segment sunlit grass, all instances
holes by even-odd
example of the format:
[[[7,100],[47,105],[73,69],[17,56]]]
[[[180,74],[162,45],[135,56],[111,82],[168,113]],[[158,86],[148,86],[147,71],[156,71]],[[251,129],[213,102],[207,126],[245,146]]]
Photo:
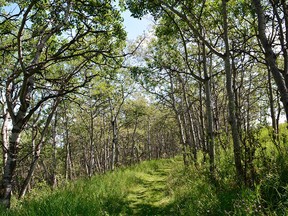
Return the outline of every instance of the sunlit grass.
[[[162,206],[165,202],[161,199],[167,199],[165,194],[161,194],[165,187],[165,173],[154,174],[162,167],[169,167],[174,161],[173,159],[165,160],[144,162],[141,164],[124,169],[120,169],[114,172],[110,172],[103,175],[98,175],[90,179],[84,179],[69,183],[53,192],[48,188],[43,187],[42,190],[35,190],[22,201],[16,201],[11,209],[7,211],[2,211],[1,215],[38,215],[86,215],[130,215],[134,213],[133,204],[140,198],[137,193],[144,193],[140,205],[144,203],[149,203],[156,206]]]
[[[44,185],[30,193],[23,201],[14,201],[13,208],[8,211],[1,211],[0,215],[14,216],[21,215],[54,215],[144,215],[187,215],[191,216],[206,215],[286,215],[288,206],[288,159],[286,155],[280,157],[276,155],[269,163],[269,170],[258,170],[261,179],[252,187],[237,184],[235,180],[235,169],[233,164],[232,149],[221,153],[221,159],[217,161],[216,179],[212,180],[209,176],[209,164],[203,162],[203,157],[199,157],[198,167],[192,166],[184,167],[181,156],[171,159],[167,159],[147,161],[129,168],[123,168],[101,175],[97,175],[90,179],[84,179],[65,184],[54,192]],[[262,134],[260,138],[265,138]]]

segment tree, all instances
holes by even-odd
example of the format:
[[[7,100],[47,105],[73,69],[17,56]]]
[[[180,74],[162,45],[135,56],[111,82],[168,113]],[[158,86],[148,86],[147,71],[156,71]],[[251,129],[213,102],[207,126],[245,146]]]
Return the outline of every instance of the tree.
[[[77,1],[59,1],[55,2],[39,1],[24,2],[17,1],[10,7],[15,7],[16,12],[2,13],[0,31],[2,43],[0,49],[3,62],[1,68],[4,72],[5,82],[5,92],[7,108],[12,120],[12,131],[9,142],[7,161],[5,165],[1,186],[0,201],[7,209],[10,205],[11,193],[13,189],[12,181],[16,166],[21,134],[33,114],[48,101],[54,98],[60,97],[75,91],[79,88],[85,86],[96,74],[91,73],[91,68],[105,64],[108,58],[119,56],[118,49],[121,45],[125,35],[122,29],[119,17],[119,12],[113,7],[109,1],[91,1],[86,3]]]
[[[223,60],[225,64],[224,68],[226,76],[226,88],[228,95],[229,103],[228,107],[229,111],[229,122],[231,126],[233,140],[235,164],[239,180],[243,177],[241,161],[241,147],[236,116],[235,101],[232,86],[232,76],[230,58],[230,54],[227,17],[227,5],[226,0],[223,0],[221,4],[209,2],[211,4],[206,4],[206,2],[200,2],[196,1],[188,2],[170,2],[160,1],[154,2],[150,1],[146,2],[142,2],[138,5],[134,4],[133,1],[126,1],[129,8],[136,16],[141,16],[145,13],[150,12],[157,18],[163,16],[161,11],[172,14],[182,20],[184,24],[183,30],[184,29],[190,33],[202,43],[214,54]],[[215,25],[214,22],[220,27],[223,32],[216,36],[217,40],[212,39],[213,34],[209,35],[208,33],[202,35],[202,32],[209,32],[208,26],[202,18],[205,15],[211,15],[208,11],[216,9],[215,13],[220,16],[215,20],[206,21],[210,24]],[[213,173],[214,167],[214,160],[213,131],[211,134],[212,126],[212,116],[211,107],[207,101],[208,115],[208,121],[210,125],[208,128],[208,140],[210,148],[209,152],[210,154],[211,170]],[[210,98],[209,93],[209,89],[206,89],[206,93],[208,94],[207,99],[208,101]],[[204,63],[204,72],[206,67]],[[181,33],[181,29],[177,30],[182,34]],[[206,88],[210,86],[206,84]],[[217,51],[219,47],[220,51]]]
[[[28,188],[28,186],[32,178],[38,161],[40,157],[41,150],[44,143],[44,139],[47,132],[49,126],[53,118],[53,116],[60,102],[61,98],[59,97],[58,99],[57,97],[51,106],[51,109],[49,114],[44,125],[44,127],[41,131],[41,136],[39,140],[35,146],[32,147],[34,147],[33,152],[34,150],[33,157],[32,162],[31,162],[29,170],[27,175],[22,186],[19,194],[19,198],[20,198],[24,197]],[[32,142],[34,141],[35,137],[32,136]]]
[[[253,0],[253,4],[257,18],[258,37],[260,41],[264,51],[265,59],[277,86],[281,96],[281,100],[286,114],[286,121],[288,121],[288,57],[287,46],[288,38],[288,34],[287,30],[288,26],[288,5],[284,0],[280,1],[267,1],[263,2],[267,5],[268,10],[266,11],[264,10],[260,0]],[[272,25],[273,31],[266,33],[270,26],[266,26],[272,22],[275,27]]]

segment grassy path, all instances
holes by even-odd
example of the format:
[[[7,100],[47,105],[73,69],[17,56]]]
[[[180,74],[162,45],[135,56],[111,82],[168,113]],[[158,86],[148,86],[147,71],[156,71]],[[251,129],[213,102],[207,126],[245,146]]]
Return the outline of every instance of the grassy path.
[[[61,216],[87,215],[104,216],[127,216],[138,215],[142,216],[169,215],[179,215],[176,211],[179,209],[177,203],[175,206],[175,196],[172,182],[180,175],[176,175],[182,166],[182,162],[178,158],[174,159],[155,160],[149,161],[124,169],[120,169],[114,172],[110,172],[103,175],[96,175],[90,179],[84,179],[74,182],[68,183],[61,188],[51,191],[50,188],[39,189],[39,191],[32,191],[31,195],[20,201],[15,200],[13,208],[7,211],[0,209],[0,215],[7,216]]]
[[[127,197],[127,200],[129,204],[130,212],[134,215],[172,215],[171,209],[169,206],[173,199],[168,193],[167,182],[172,169],[173,163],[164,163],[159,165],[153,169],[143,170],[135,173],[136,182],[138,183],[129,189],[129,193]]]
[[[103,175],[96,175],[89,179],[82,179],[75,182],[68,183],[62,187],[53,191],[48,187],[39,188],[37,191],[31,191],[31,194],[22,200],[15,200],[11,209],[6,211],[0,208],[0,216],[78,216],[82,215],[109,216],[164,216],[189,215],[193,216],[234,215],[288,215],[286,209],[282,208],[276,211],[267,211],[259,201],[258,195],[251,188],[243,189],[236,187],[233,181],[222,182],[220,186],[216,187],[205,174],[205,166],[203,172],[192,168],[184,168],[183,164],[180,157],[177,157],[169,159],[146,161],[134,166],[127,168],[119,169],[113,172],[108,172]]]

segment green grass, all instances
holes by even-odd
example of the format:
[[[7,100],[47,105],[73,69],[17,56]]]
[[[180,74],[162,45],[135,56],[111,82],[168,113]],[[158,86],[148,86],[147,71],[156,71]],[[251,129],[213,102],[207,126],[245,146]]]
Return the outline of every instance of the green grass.
[[[110,172],[103,175],[96,176],[91,179],[85,179],[70,183],[52,192],[48,187],[42,187],[42,189],[33,191],[23,201],[14,201],[11,209],[7,211],[1,211],[0,215],[25,215],[29,216],[50,215],[119,215],[148,215],[157,213],[166,212],[166,206],[169,202],[170,197],[167,197],[166,180],[168,178],[170,170],[175,163],[181,163],[181,160],[167,160],[143,162],[142,164],[125,169],[120,169],[114,172]]]
[[[155,161],[147,161],[129,168],[123,169],[96,176],[91,179],[85,179],[72,183],[67,184],[53,192],[45,186],[38,190],[33,191],[22,201],[13,200],[13,207],[7,211],[1,211],[0,215],[25,215],[29,216],[54,215],[52,216],[63,215],[138,215],[142,216],[157,215],[196,215],[287,215],[288,200],[287,196],[288,170],[287,160],[278,160],[274,171],[264,177],[261,182],[253,188],[237,185],[231,173],[221,172],[221,169],[231,169],[225,161],[220,165],[217,177],[217,181],[211,182],[208,174],[208,166],[204,164],[199,165],[198,169],[192,167],[184,167],[180,156],[173,159],[166,159]]]

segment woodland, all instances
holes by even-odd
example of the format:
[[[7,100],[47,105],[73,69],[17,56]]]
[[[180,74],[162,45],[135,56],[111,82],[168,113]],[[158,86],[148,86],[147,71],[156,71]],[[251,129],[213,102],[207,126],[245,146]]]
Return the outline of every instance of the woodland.
[[[0,205],[4,212],[21,210],[33,198],[42,197],[41,192],[50,193],[78,181],[87,182],[80,193],[90,193],[88,188],[97,182],[108,181],[106,175],[114,175],[114,182],[107,183],[107,188],[119,187],[124,191],[130,180],[124,181],[132,170],[151,169],[158,178],[155,184],[161,182],[161,172],[170,182],[170,191],[185,184],[185,197],[180,199],[174,190],[175,208],[140,215],[190,215],[247,215],[286,215],[288,205],[288,127],[286,123],[288,118],[288,4],[286,0],[91,0],[84,1],[78,0],[0,0],[0,99],[1,151]],[[155,22],[152,31],[134,41],[127,40],[121,12],[129,10],[135,18],[141,19],[149,14]],[[201,196],[199,185],[212,196],[201,201],[203,205],[196,211],[191,210],[198,205],[194,200]],[[131,215],[139,212],[125,210],[105,214],[98,209],[98,215]],[[117,207],[116,197],[110,194],[105,205]],[[81,215],[81,210],[66,215]],[[173,172],[180,183],[173,180]],[[178,174],[172,166],[179,167]]]

